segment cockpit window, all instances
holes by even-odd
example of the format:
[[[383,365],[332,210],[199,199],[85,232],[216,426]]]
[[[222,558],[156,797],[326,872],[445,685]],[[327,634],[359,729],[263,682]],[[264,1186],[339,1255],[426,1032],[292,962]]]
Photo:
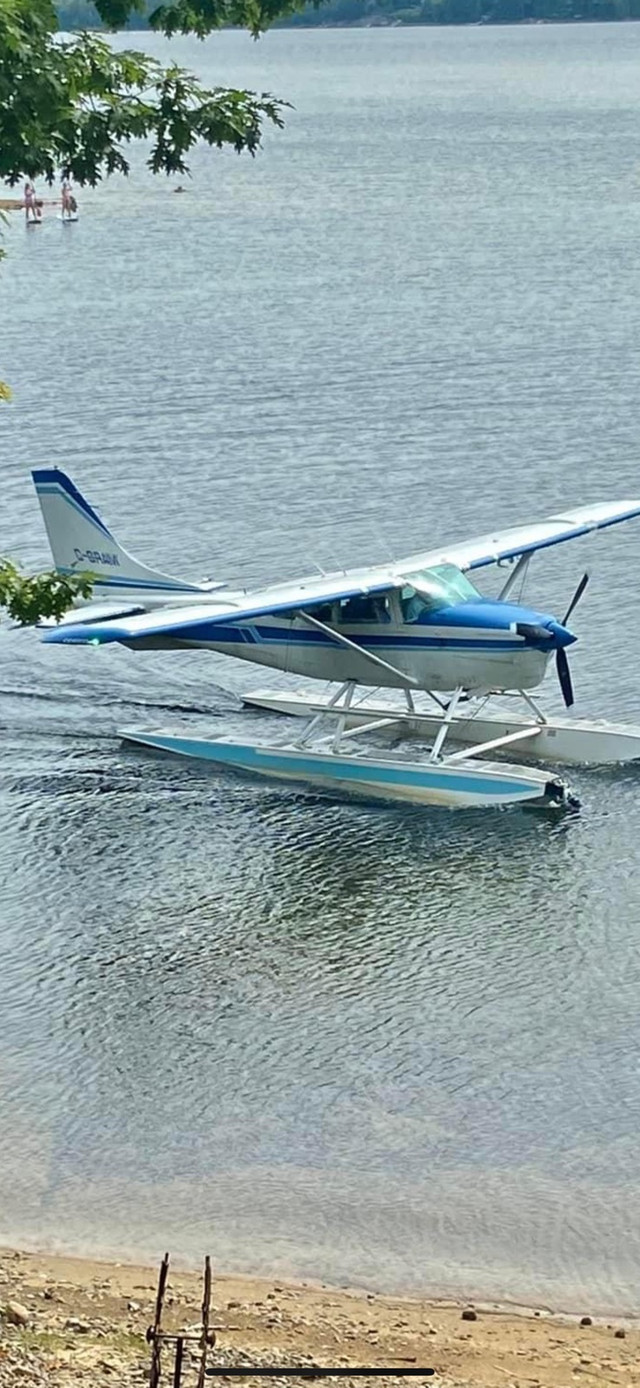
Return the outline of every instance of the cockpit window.
[[[481,595],[461,570],[450,564],[443,564],[415,573],[406,575],[407,583],[400,591],[400,602],[405,622],[415,622],[424,614],[429,613],[466,602],[479,600]]]

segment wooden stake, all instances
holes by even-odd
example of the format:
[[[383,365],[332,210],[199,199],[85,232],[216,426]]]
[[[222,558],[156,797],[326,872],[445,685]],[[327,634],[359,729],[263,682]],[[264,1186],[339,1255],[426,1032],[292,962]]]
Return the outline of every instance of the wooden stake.
[[[156,1300],[154,1322],[151,1334],[152,1340],[152,1355],[149,1382],[150,1388],[157,1388],[160,1382],[161,1366],[161,1325],[164,1297],[169,1267],[169,1254],[165,1253],[160,1268]]]
[[[211,1264],[209,1254],[205,1258],[203,1291],[202,1320],[201,1358],[197,1383],[197,1388],[205,1388],[205,1376],[207,1356],[209,1341],[209,1328],[211,1293]]]

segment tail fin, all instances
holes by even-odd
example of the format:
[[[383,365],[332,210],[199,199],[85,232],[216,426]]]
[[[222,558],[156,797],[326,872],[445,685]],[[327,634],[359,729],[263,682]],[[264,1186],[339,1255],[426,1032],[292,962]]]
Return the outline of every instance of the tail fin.
[[[135,593],[142,599],[146,594],[151,598],[174,594],[203,592],[212,586],[185,583],[148,567],[131,556],[122,548],[71,480],[60,469],[37,469],[32,473],[56,569],[61,573],[88,571],[95,575],[95,590],[114,594]]]

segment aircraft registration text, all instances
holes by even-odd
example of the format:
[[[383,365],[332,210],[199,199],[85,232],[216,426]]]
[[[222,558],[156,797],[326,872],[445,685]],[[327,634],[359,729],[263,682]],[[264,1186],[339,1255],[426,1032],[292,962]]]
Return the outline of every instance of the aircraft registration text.
[[[76,548],[74,549],[75,557],[77,563],[99,564],[113,566],[119,566],[119,559],[117,554],[88,550],[83,552]]]

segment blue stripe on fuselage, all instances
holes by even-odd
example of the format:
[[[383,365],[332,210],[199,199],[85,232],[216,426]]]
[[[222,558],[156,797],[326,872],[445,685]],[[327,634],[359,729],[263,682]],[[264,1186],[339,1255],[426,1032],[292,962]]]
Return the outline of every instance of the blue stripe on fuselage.
[[[423,649],[472,650],[511,652],[524,650],[522,638],[516,635],[515,627],[518,622],[543,628],[553,620],[549,615],[489,598],[423,613],[419,619],[406,625],[406,635],[391,623],[387,628],[381,623],[378,632],[346,626],[340,629],[349,640],[365,649],[393,651]],[[333,637],[317,628],[275,625],[255,619],[246,623],[218,622],[198,624],[197,630],[187,627],[174,629],[171,634],[175,639],[216,644],[294,645],[309,647],[336,647]],[[528,641],[528,648],[547,649],[547,643]],[[445,634],[445,629],[458,629],[459,635]],[[554,638],[550,629],[548,641],[550,646]],[[505,636],[512,631],[512,640]]]
[[[337,643],[330,635],[316,630],[291,627],[259,626],[255,623],[248,626],[212,623],[208,627],[203,624],[196,633],[188,627],[174,629],[169,633],[174,640],[213,644],[293,645],[336,649]],[[415,634],[404,636],[400,634],[359,634],[350,630],[344,632],[350,641],[364,649],[386,650],[443,649],[471,649],[509,651],[523,651],[523,641],[514,635],[513,640],[482,639],[476,636],[456,637]]]

